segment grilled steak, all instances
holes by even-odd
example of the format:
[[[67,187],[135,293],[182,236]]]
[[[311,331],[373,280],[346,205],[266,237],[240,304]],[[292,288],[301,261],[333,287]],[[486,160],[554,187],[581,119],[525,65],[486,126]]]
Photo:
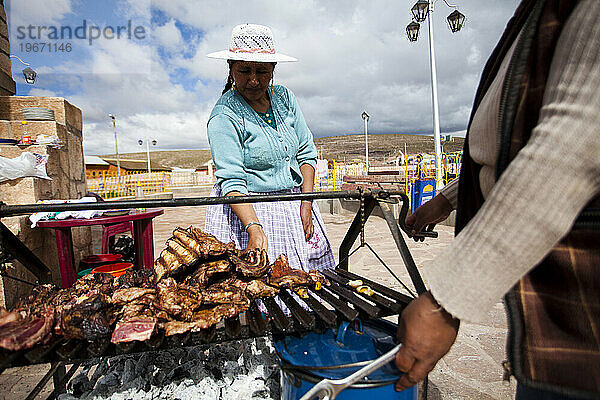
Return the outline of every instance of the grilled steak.
[[[269,265],[267,251],[265,250],[259,251],[251,250],[242,253],[239,258],[234,252],[228,252],[228,257],[231,263],[235,265],[235,270],[245,277],[254,278],[262,277],[270,270],[271,266]]]
[[[127,288],[125,289],[119,289],[114,292],[111,299],[111,303],[115,305],[122,305],[131,302],[140,298],[145,295],[149,294],[153,294],[156,292],[154,289],[134,288]]]
[[[75,305],[63,311],[61,315],[60,326],[60,330],[65,337],[70,339],[73,338],[90,340],[94,340],[110,336],[115,317],[114,311],[110,304],[110,298],[101,294],[94,294],[89,297],[84,297],[78,300]]]
[[[248,298],[252,300],[259,298],[272,297],[276,296],[279,291],[279,289],[269,285],[260,280],[253,280],[247,284],[245,289],[245,293]]]
[[[190,226],[187,231],[194,237],[198,244],[199,245],[193,249],[202,259],[206,259],[219,256],[222,256],[231,251],[235,251],[235,244],[231,242],[227,244],[220,242],[215,236],[208,234],[197,228]]]
[[[294,288],[298,286],[304,286],[312,284],[311,276],[307,273],[298,269],[292,269],[289,265],[286,256],[282,254],[279,256],[271,267],[272,272],[268,282],[271,285],[281,289],[284,288]]]
[[[192,264],[200,258],[192,250],[187,248],[183,245],[175,238],[170,238],[166,243],[167,247],[179,258],[183,266],[187,266]],[[177,272],[170,270],[171,274]]]
[[[139,269],[129,269],[122,275],[116,279],[115,284],[115,289],[123,289],[132,287],[145,288],[154,288],[155,273],[154,273],[153,269],[147,268],[143,268]]]
[[[249,299],[245,295],[244,291],[247,284],[234,278],[229,278],[202,289],[203,301],[204,304],[215,304],[238,303],[248,303]]]
[[[156,318],[145,318],[136,318],[120,322],[117,323],[111,338],[111,343],[119,343],[135,341],[144,341],[150,339],[156,327],[157,322]]]
[[[42,341],[50,335],[55,321],[53,308],[46,308],[37,316],[31,315],[25,318],[6,323],[0,330],[0,348],[2,348],[13,351],[31,348],[37,343]]]
[[[199,309],[202,303],[203,296],[199,291],[192,287],[187,285],[177,283],[173,278],[167,278],[159,282],[157,286],[157,301],[153,302],[156,307],[181,320],[189,320],[193,312]]]
[[[219,260],[201,264],[193,274],[184,279],[184,283],[194,286],[203,287],[207,286],[211,277],[221,273],[225,273],[231,271],[231,263],[227,260]]]
[[[246,304],[222,304],[211,308],[200,310],[195,312],[190,322],[172,321],[162,324],[166,336],[170,336],[175,334],[179,334],[189,332],[196,332],[216,324],[225,318],[229,318],[247,310],[249,306]]]
[[[159,257],[155,261],[153,266],[156,276],[156,283],[162,279],[167,276],[171,275],[180,269],[183,265],[181,260],[177,256],[170,248],[166,248],[160,253]]]

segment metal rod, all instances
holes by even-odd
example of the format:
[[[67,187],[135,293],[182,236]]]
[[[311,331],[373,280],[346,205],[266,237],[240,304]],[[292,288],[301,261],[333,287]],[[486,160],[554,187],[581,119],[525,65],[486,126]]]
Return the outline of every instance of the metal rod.
[[[345,277],[351,280],[355,280],[359,279],[363,281],[363,283],[369,286],[375,290],[403,305],[407,305],[413,298],[373,281],[361,276],[355,274],[351,272],[339,269],[341,270],[336,270],[336,272]]]
[[[346,234],[339,248],[339,268],[346,270],[348,270],[348,255],[352,246],[360,234],[363,217],[365,222],[371,214],[376,204],[372,197],[368,197],[365,202],[362,216],[360,212],[357,213]]]
[[[64,374],[64,363],[60,362],[56,362],[51,364],[51,368],[37,384],[29,394],[26,398],[26,400],[31,400],[35,398],[41,391],[46,385],[50,379],[55,376],[53,375],[60,370],[62,366]]]
[[[18,261],[24,265],[41,283],[48,283],[52,282],[52,277],[51,270],[16,236],[0,221],[0,246],[13,256]]]
[[[386,192],[382,190],[375,189],[371,190],[364,190],[362,194],[356,190],[344,191],[299,193],[271,195],[235,196],[213,197],[199,197],[175,199],[135,200],[88,203],[39,204],[13,205],[0,204],[0,218],[4,217],[27,214],[38,212],[76,211],[83,210],[100,210],[146,208],[159,207],[200,206],[219,204],[233,204],[280,201],[307,200],[325,199],[348,198],[359,199],[362,195],[366,198],[379,196],[383,192],[390,196],[400,195],[403,191],[392,191]]]
[[[414,286],[418,294],[421,294],[427,291],[427,290],[406,243],[402,235],[391,210],[389,204],[376,201],[380,207],[392,235]]]
[[[57,398],[60,393],[66,393],[66,386],[71,377],[76,373],[80,366],[82,362],[77,362],[72,365],[68,372],[64,373],[64,375],[59,381],[55,375],[54,380],[55,389],[46,400],[53,400]],[[62,392],[57,392],[57,386],[62,387]],[[64,371],[64,365],[63,368]]]

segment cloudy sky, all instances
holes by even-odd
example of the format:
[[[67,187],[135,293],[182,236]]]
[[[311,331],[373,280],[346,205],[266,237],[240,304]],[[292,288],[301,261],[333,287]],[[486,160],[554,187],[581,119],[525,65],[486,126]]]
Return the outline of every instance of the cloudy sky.
[[[420,38],[414,44],[407,40],[405,30],[414,0],[245,0],[7,0],[6,4],[12,52],[39,72],[35,85],[26,85],[20,71],[25,67],[13,57],[12,68],[18,95],[61,96],[82,109],[84,117],[84,150],[86,154],[104,154],[114,152],[114,137],[109,113],[116,115],[120,152],[142,151],[137,141],[146,137],[157,140],[156,150],[207,149],[206,120],[221,91],[228,73],[225,61],[210,59],[205,54],[228,48],[232,26],[245,22],[269,25],[273,30],[278,51],[299,58],[298,63],[280,63],[275,70],[275,82],[294,90],[314,137],[362,133],[363,125],[360,115],[364,109],[370,114],[369,133],[432,133],[432,121],[430,77],[427,25],[422,23]],[[476,87],[484,63],[517,5],[517,0],[461,0],[458,9],[468,17],[462,32],[451,34],[445,19],[452,10],[441,0],[437,0],[433,14],[441,125],[442,133],[465,130]]]

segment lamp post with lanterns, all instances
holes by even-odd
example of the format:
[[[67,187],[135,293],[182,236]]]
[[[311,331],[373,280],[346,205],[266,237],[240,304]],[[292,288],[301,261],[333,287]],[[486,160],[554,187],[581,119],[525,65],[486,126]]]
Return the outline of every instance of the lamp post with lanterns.
[[[433,36],[433,23],[431,17],[435,0],[418,0],[411,9],[414,21],[407,25],[406,31],[409,39],[412,43],[418,39],[420,23],[428,19],[429,33],[430,66],[431,74],[432,103],[433,111],[434,137],[435,151],[436,177],[436,182],[438,189],[443,187],[441,157],[441,146],[439,120],[439,114],[437,88],[437,77]],[[460,31],[466,17],[456,9],[447,17],[448,25],[453,33]],[[442,1],[449,7],[456,8],[456,6],[450,4],[445,0]]]
[[[364,110],[361,116],[364,121],[365,142],[365,149],[366,169],[366,173],[368,176],[369,170],[369,160],[368,139],[368,121],[370,117]]]
[[[151,174],[150,152],[150,150],[149,152],[150,142],[148,138],[147,137],[145,138],[147,157],[147,163],[148,173]],[[142,144],[143,146],[144,140],[140,139],[139,138],[138,143],[141,147]],[[152,140],[151,143],[154,147],[157,143],[157,141],[156,140]]]

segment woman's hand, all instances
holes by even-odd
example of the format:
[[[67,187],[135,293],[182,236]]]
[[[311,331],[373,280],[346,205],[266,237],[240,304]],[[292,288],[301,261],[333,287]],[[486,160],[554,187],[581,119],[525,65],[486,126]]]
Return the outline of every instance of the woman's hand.
[[[312,215],[312,201],[302,201],[300,208],[300,215],[305,235],[305,240],[308,241],[312,237],[314,233],[314,229]]]
[[[402,347],[396,356],[395,364],[399,370],[405,373],[396,383],[394,388],[398,391],[404,390],[423,380],[436,364],[449,350],[457,336],[460,321],[449,314],[436,302],[431,293],[427,292],[410,302],[408,306],[402,312],[397,331],[398,342],[402,343]]]
[[[452,210],[452,207],[450,203],[442,194],[438,194],[434,198],[417,208],[414,213],[405,218],[405,222],[407,226],[411,231],[411,236],[421,231],[426,227],[426,231],[432,231],[435,225],[436,224],[443,221],[448,218]],[[414,238],[415,241],[424,241],[423,237],[419,238]]]
[[[268,250],[268,241],[267,237],[264,232],[262,226],[258,225],[252,225],[248,227],[247,232],[249,236],[249,240],[246,249],[252,250],[257,249],[264,250]]]

